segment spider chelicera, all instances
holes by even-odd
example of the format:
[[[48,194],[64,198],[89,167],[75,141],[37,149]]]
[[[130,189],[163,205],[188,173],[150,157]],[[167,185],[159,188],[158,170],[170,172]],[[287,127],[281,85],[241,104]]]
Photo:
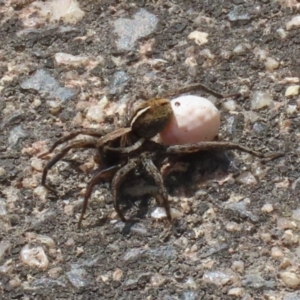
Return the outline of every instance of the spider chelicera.
[[[131,171],[140,166],[142,166],[148,175],[152,177],[158,187],[158,192],[155,197],[159,205],[163,205],[166,211],[167,218],[171,223],[172,219],[168,198],[168,194],[164,184],[162,176],[159,171],[157,164],[165,158],[169,156],[177,156],[207,150],[239,150],[253,155],[260,158],[272,159],[281,156],[283,153],[261,153],[235,143],[218,141],[208,141],[191,144],[166,146],[152,140],[153,137],[160,132],[171,121],[169,120],[174,116],[169,99],[160,98],[145,101],[136,109],[129,121],[128,126],[109,131],[98,129],[84,129],[76,130],[56,141],[47,153],[51,153],[56,147],[64,143],[70,142],[48,161],[44,168],[42,176],[42,185],[55,193],[55,190],[46,184],[47,172],[72,149],[77,148],[94,148],[98,150],[101,160],[105,166],[93,176],[87,187],[84,199],[82,210],[78,224],[78,228],[80,228],[87,207],[88,201],[95,185],[104,180],[111,183],[113,202],[114,207],[119,217],[123,222],[127,221],[119,206],[118,195],[118,189],[125,178]],[[85,135],[91,137],[88,139],[72,140],[79,135]]]

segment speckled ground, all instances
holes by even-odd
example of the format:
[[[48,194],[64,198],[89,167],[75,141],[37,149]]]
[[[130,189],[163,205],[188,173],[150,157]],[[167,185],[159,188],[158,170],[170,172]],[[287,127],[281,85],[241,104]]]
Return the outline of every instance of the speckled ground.
[[[54,23],[44,19],[34,20],[35,28],[28,28],[24,20],[33,1],[12,1],[0,1],[0,116],[0,295],[1,299],[182,299],[279,299],[290,300],[300,299],[300,216],[299,212],[300,184],[299,80],[300,76],[299,45],[299,26],[288,23],[299,13],[297,1],[214,0],[208,1],[80,1],[80,7],[86,14],[74,24]],[[143,216],[141,222],[125,226],[119,222],[113,209],[108,184],[100,185],[95,189],[82,230],[76,230],[85,186],[94,171],[93,151],[75,151],[52,169],[48,179],[58,191],[57,195],[45,192],[39,185],[44,161],[36,157],[59,137],[75,128],[105,126],[117,123],[127,101],[148,98],[174,90],[194,82],[200,82],[222,93],[242,92],[243,96],[233,102],[217,100],[200,90],[194,93],[214,100],[223,113],[220,139],[234,141],[262,151],[285,151],[284,157],[266,163],[239,152],[198,154],[183,160],[176,168],[187,172],[173,172],[166,180],[171,206],[183,213],[171,231],[164,220],[157,220],[150,216],[156,206],[155,201],[143,196],[137,201]],[[260,110],[254,104],[254,91],[262,91],[268,100]],[[80,57],[76,63],[62,62],[58,52]],[[27,249],[35,250],[35,266],[29,266],[25,256]],[[191,37],[199,37],[199,32],[207,33],[207,43]],[[140,25],[140,31],[129,34],[125,40],[120,40],[128,31],[136,29]],[[128,215],[137,208],[128,200]],[[124,205],[129,197],[123,194]]]

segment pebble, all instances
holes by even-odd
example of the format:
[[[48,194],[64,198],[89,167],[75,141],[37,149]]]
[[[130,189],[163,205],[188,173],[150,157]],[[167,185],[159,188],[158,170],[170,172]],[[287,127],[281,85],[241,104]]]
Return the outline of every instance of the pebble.
[[[297,228],[297,224],[295,222],[288,219],[287,218],[279,217],[277,220],[277,228],[281,230],[289,229],[293,229]]]
[[[271,252],[271,257],[274,259],[280,259],[284,257],[284,253],[282,251],[279,247],[272,247]]]
[[[123,275],[123,271],[119,268],[117,268],[113,273],[112,275],[112,279],[115,281],[120,281]]]
[[[238,45],[233,49],[233,53],[237,55],[243,55],[251,49],[251,46],[248,44],[240,44]]]
[[[256,179],[251,172],[247,171],[248,172],[245,172],[241,174],[235,179],[237,183],[239,183],[245,185],[255,185],[257,184],[257,180]]]
[[[280,64],[277,60],[271,57],[267,57],[265,62],[265,66],[267,71],[272,72],[277,69],[278,69],[278,68]]]
[[[294,27],[299,27],[300,25],[300,15],[297,15],[293,17],[290,21],[286,23],[286,29],[289,30],[293,28]]]
[[[0,262],[5,256],[6,252],[8,252],[11,248],[12,244],[8,241],[6,240],[2,240],[0,243]]]
[[[150,282],[151,286],[155,287],[159,287],[164,285],[166,281],[166,278],[161,275],[162,274],[156,273],[151,277]]]
[[[48,191],[45,187],[41,186],[38,186],[34,189],[33,194],[36,196],[41,200],[41,202],[45,203],[47,200]]]
[[[192,32],[188,35],[188,37],[189,39],[194,40],[196,44],[200,46],[205,44],[208,43],[208,33],[199,31],[194,31]]]
[[[292,85],[290,86],[286,89],[285,94],[286,97],[290,97],[295,96],[299,94],[300,85]]]
[[[109,102],[106,96],[105,96],[95,105],[90,106],[87,111],[86,118],[90,121],[94,121],[98,123],[101,123],[104,119],[105,113],[105,109],[109,104]]]
[[[233,211],[233,212],[238,214],[240,217],[245,218],[245,217],[249,219],[253,222],[257,222],[259,219],[256,215],[254,215],[251,211],[247,209],[247,207],[250,203],[250,199],[248,198],[243,199],[245,200],[235,203],[230,203],[225,205],[225,209]]]
[[[244,294],[245,292],[243,288],[237,287],[236,288],[232,288],[228,290],[228,295],[237,297],[241,298]]]
[[[277,29],[276,31],[281,39],[284,40],[287,36],[287,32],[282,28]]]
[[[20,253],[20,258],[23,264],[25,264],[31,267],[36,267],[40,269],[44,270],[48,268],[49,264],[48,258],[44,251],[43,247],[30,247],[27,243],[22,249]]]
[[[67,272],[66,275],[71,284],[76,288],[83,288],[87,286],[90,282],[86,277],[87,275],[87,273],[85,269],[76,267],[74,266],[75,267],[70,270],[72,271]]]
[[[52,99],[58,99],[61,101],[65,101],[69,99],[75,95],[75,93],[72,89],[63,87],[60,87],[60,86],[56,79],[50,75],[48,71],[41,69],[35,72],[31,77],[27,79],[20,84],[21,88],[27,90],[34,90],[43,95],[43,94],[47,94],[48,97]]]
[[[275,282],[271,280],[269,281],[265,280],[259,273],[251,273],[253,274],[249,274],[245,275],[242,281],[242,285],[248,288],[258,289],[265,288],[271,288],[271,289],[275,287]]]
[[[190,95],[186,95],[171,100],[171,104],[174,114],[174,116],[171,121],[160,134],[161,142],[167,145],[194,143],[202,141],[211,141],[218,135],[220,126],[220,113],[213,103],[206,98]]]
[[[202,279],[205,283],[213,284],[219,286],[223,286],[230,283],[234,283],[238,280],[238,276],[234,273],[231,271],[208,271],[204,273]]]
[[[238,274],[243,274],[245,270],[245,265],[243,261],[233,261],[232,266],[231,264],[231,269],[234,271],[240,273]]]
[[[273,99],[270,93],[262,91],[256,91],[252,94],[251,101],[251,109],[254,110],[258,110],[263,108],[270,107],[273,102]]]
[[[300,279],[298,275],[295,273],[287,271],[280,273],[280,277],[285,285],[289,287],[294,289],[298,288],[300,283]]]
[[[1,198],[0,199],[0,217],[6,216],[7,214],[7,212],[6,205],[7,207],[5,199]]]
[[[78,67],[82,66],[86,67],[88,64],[90,60],[88,57],[82,56],[76,56],[66,53],[57,53],[54,55],[55,63],[59,66],[61,65],[66,66],[70,66],[74,68],[78,68]]]
[[[130,78],[128,74],[126,72],[122,71],[116,71],[118,72],[114,73],[112,80],[110,84],[110,88],[109,92],[111,95],[122,94]]]
[[[116,43],[119,50],[133,50],[138,39],[142,37],[148,36],[150,34],[155,30],[158,23],[158,19],[155,15],[148,12],[144,9],[140,9],[133,17],[132,19],[124,18],[117,19],[114,23],[114,30],[119,37]]]
[[[237,104],[235,100],[230,99],[222,103],[222,108],[223,106],[224,111],[235,111],[237,108]]]
[[[230,232],[236,232],[241,231],[243,227],[242,226],[242,225],[235,222],[227,222],[225,226],[225,229]]]
[[[23,9],[23,12],[26,17],[26,9],[31,11],[30,17],[23,18],[23,25],[30,28],[35,27],[37,28],[49,22],[53,23],[61,21],[67,23],[74,24],[81,20],[85,14],[83,10],[80,9],[79,4],[76,0],[52,0],[45,2],[35,1],[28,6]]]
[[[39,172],[43,171],[43,161],[40,159],[35,157],[31,159],[31,167],[37,171],[41,171]]]
[[[274,209],[273,205],[269,203],[266,203],[266,205],[265,203],[261,209],[262,212],[265,213],[271,213]]]
[[[162,207],[156,207],[151,214],[151,217],[155,219],[159,219],[166,218],[166,212],[164,208]],[[170,210],[172,218],[175,219],[180,219],[183,215],[183,213],[178,210],[171,208]]]
[[[0,167],[0,177],[2,177],[6,174],[6,170],[2,167]]]
[[[19,126],[16,126],[10,131],[8,139],[8,143],[9,147],[14,147],[18,146],[18,143],[22,140],[29,136],[29,134],[23,129],[21,125],[17,125]]]
[[[50,278],[55,279],[59,278],[63,271],[63,268],[61,267],[55,267],[50,269],[49,268],[48,274]]]

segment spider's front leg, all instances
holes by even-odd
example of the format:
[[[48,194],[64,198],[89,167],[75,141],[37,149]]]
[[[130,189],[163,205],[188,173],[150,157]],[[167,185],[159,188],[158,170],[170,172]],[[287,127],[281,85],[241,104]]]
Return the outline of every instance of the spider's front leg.
[[[183,154],[192,153],[200,151],[213,150],[240,150],[240,151],[248,153],[254,156],[266,159],[274,159],[280,157],[284,155],[285,154],[281,152],[269,153],[262,153],[243,146],[235,143],[229,142],[209,141],[206,141],[202,142],[198,142],[200,143],[181,145],[169,146],[165,148],[165,152],[168,154]]]
[[[41,184],[48,189],[53,192],[57,192],[52,188],[46,184],[46,180],[48,172],[52,167],[68,153],[71,149],[76,148],[97,148],[97,145],[98,139],[94,138],[88,140],[86,139],[75,141],[61,149],[61,150],[48,161],[43,170]]]
[[[81,129],[73,131],[65,136],[62,137],[57,140],[56,141],[50,148],[47,152],[41,153],[38,157],[40,158],[54,151],[54,149],[58,146],[75,138],[79,135],[83,135],[95,137],[101,138],[100,137],[104,136],[112,130],[105,130],[97,128],[97,129],[92,128],[88,128],[86,129]]]
[[[89,199],[93,190],[93,187],[97,184],[104,178],[108,176],[111,177],[111,174],[116,171],[116,170],[121,168],[121,165],[115,165],[117,166],[112,166],[103,170],[100,171],[93,176],[87,187],[83,203],[82,210],[79,221],[78,222],[78,229],[80,229],[83,218],[87,208],[88,202]]]
[[[163,204],[164,208],[165,208],[167,217],[171,223],[172,219],[168,198],[168,194],[166,188],[165,188],[162,176],[157,168],[154,164],[151,158],[152,157],[147,154],[149,153],[143,153],[141,158],[142,162],[143,165],[146,171],[154,180],[159,189],[158,195],[156,195],[158,201],[160,205]]]
[[[118,197],[118,189],[128,173],[134,169],[138,164],[139,163],[139,159],[137,157],[136,159],[132,159],[128,161],[128,163],[117,171],[114,176],[111,185],[113,200],[114,207],[120,219],[125,223],[127,220],[124,216],[119,206]]]

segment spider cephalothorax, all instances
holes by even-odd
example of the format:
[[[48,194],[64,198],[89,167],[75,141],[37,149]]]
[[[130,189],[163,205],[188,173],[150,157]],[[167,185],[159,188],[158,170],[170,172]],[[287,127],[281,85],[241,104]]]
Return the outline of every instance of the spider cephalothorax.
[[[143,167],[148,175],[150,175],[158,186],[158,192],[155,197],[159,204],[164,206],[168,220],[172,220],[168,199],[168,195],[162,177],[156,164],[164,157],[180,155],[206,150],[228,149],[244,151],[258,157],[271,159],[282,155],[281,153],[265,154],[258,152],[234,143],[214,141],[208,142],[201,142],[192,144],[165,146],[150,140],[157,134],[162,131],[169,122],[173,116],[173,112],[170,103],[168,99],[153,99],[144,102],[138,107],[130,119],[127,127],[119,128],[111,131],[107,131],[99,129],[83,129],[71,132],[70,134],[57,140],[49,150],[51,153],[58,145],[71,141],[48,161],[43,171],[42,178],[42,185],[53,191],[55,191],[46,184],[46,179],[49,169],[67,154],[70,149],[75,148],[93,148],[97,149],[104,167],[93,176],[87,187],[82,210],[78,225],[80,227],[85,212],[87,207],[88,200],[93,190],[94,186],[103,180],[111,182],[111,185],[114,207],[121,220],[125,222],[126,220],[119,206],[118,195],[118,190],[125,177],[133,170],[139,166]],[[92,137],[88,139],[72,140],[79,135],[86,135]]]

